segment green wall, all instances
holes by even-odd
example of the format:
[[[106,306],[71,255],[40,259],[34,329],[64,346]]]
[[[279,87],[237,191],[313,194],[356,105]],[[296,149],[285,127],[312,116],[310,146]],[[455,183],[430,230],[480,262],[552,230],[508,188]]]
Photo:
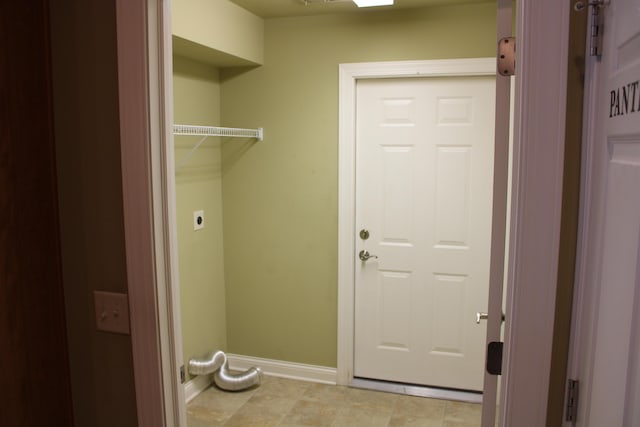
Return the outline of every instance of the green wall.
[[[357,14],[271,19],[265,21],[265,61],[263,66],[253,69],[228,69],[222,71],[222,122],[227,127],[265,127],[265,141],[253,144],[243,141],[225,144],[223,148],[223,197],[227,332],[228,351],[232,353],[332,367],[336,366],[337,338],[338,158],[338,64],[353,62],[478,57],[492,56],[495,52],[495,2],[477,5],[449,6],[381,13],[372,10]]]
[[[225,293],[223,259],[221,160],[221,138],[208,138],[188,160],[182,161],[201,138],[193,136],[175,136],[176,178],[176,208],[178,240],[183,349],[185,365],[191,357],[201,357],[214,350],[226,349]],[[174,122],[180,124],[217,126],[220,122],[220,93],[219,72],[216,68],[178,56],[174,56]],[[193,231],[193,211],[204,210],[205,226],[202,230]]]

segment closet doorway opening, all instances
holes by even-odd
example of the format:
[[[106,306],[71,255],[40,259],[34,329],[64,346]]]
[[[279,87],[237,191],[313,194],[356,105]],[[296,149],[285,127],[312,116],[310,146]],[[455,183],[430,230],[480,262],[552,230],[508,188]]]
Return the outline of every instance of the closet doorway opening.
[[[212,351],[223,350],[228,354],[231,368],[246,369],[238,361],[271,370],[286,364],[286,375],[301,367],[305,379],[342,384],[353,383],[341,380],[342,357],[335,326],[340,320],[342,284],[336,283],[337,241],[348,234],[336,229],[338,163],[335,119],[339,103],[337,81],[340,60],[396,60],[400,50],[406,58],[427,58],[449,55],[424,52],[423,38],[405,36],[406,19],[396,30],[404,44],[388,52],[373,43],[370,49],[361,49],[365,41],[347,34],[328,34],[327,25],[337,19],[358,22],[365,18],[348,17],[293,18],[271,22],[265,44],[265,55],[272,54],[266,66],[229,65],[216,67],[174,48],[173,67],[174,124],[255,128],[264,126],[264,141],[210,137],[200,146],[200,136],[174,135],[175,160],[176,198],[177,247],[180,279],[179,291],[181,332],[178,342],[179,364],[185,366],[185,396],[187,401],[209,386],[208,378],[190,375],[187,369],[189,358],[202,358]],[[486,301],[477,305],[470,299],[466,308],[456,307],[443,314],[458,321],[457,331],[466,328],[475,335],[476,365],[483,365],[485,322],[468,328],[459,324],[486,310]],[[447,78],[492,81],[495,73],[495,59],[462,60],[471,64],[451,73],[423,74],[423,79]],[[442,119],[450,130],[469,113],[469,93],[448,94],[443,98]],[[468,149],[447,143],[443,161],[452,163],[462,173],[468,172]],[[452,24],[464,18],[480,28],[496,13],[490,5],[478,7],[486,18],[480,23],[475,13],[449,14]],[[455,383],[454,387],[479,391],[483,370],[479,368],[473,385]],[[300,21],[308,37],[304,43],[292,43],[299,28],[288,24]],[[442,353],[454,354],[460,344],[441,342]],[[461,273],[441,271],[440,278],[461,279]],[[469,57],[491,54],[474,48],[463,54]],[[341,39],[340,49],[326,49],[334,44],[329,36]],[[459,60],[425,61],[434,64],[457,64]],[[415,24],[422,31],[433,30],[416,19]],[[349,337],[353,367],[354,332]],[[485,113],[493,113],[493,105],[478,107]],[[442,238],[460,246],[464,239]],[[451,299],[451,289],[446,289],[442,298]],[[280,37],[287,41],[287,50],[282,50]],[[387,34],[388,21],[378,29]],[[464,195],[452,204],[466,203]],[[309,49],[310,42],[318,44],[317,49]],[[396,113],[405,107],[395,104]],[[458,290],[461,284],[449,279]],[[437,383],[442,387],[453,387],[446,383]],[[413,61],[402,61],[401,68]],[[456,7],[458,13],[467,8]],[[490,196],[484,200],[490,206]]]
[[[506,335],[507,359],[503,393],[508,398],[501,406],[505,423],[524,418],[534,423],[544,423],[548,379],[548,362],[550,358],[553,317],[553,306],[547,297],[555,292],[556,280],[547,280],[554,272],[554,255],[557,248],[557,227],[548,226],[559,223],[560,198],[546,196],[561,194],[562,163],[563,137],[564,104],[557,102],[557,94],[565,92],[564,67],[568,8],[548,0],[538,2],[523,2],[518,15],[518,35],[529,40],[517,52],[530,60],[525,79],[518,79],[516,150],[514,197],[514,251],[526,255],[510,261],[511,281],[518,280],[518,292],[510,296]],[[139,197],[125,197],[125,222],[137,225],[153,207],[156,228],[152,237],[145,227],[133,227],[134,233],[127,232],[127,263],[130,269],[130,300],[143,310],[133,310],[132,329],[141,333],[132,334],[133,353],[136,370],[136,390],[147,390],[137,395],[139,420],[170,418],[184,400],[171,391],[181,389],[175,356],[176,334],[168,334],[177,314],[165,302],[175,288],[164,285],[169,284],[165,262],[172,251],[165,238],[172,233],[163,228],[171,219],[171,195],[162,198],[163,179],[172,174],[172,168],[163,169],[167,173],[158,173],[166,154],[150,129],[168,133],[171,120],[169,103],[154,103],[154,96],[162,97],[169,79],[163,79],[171,68],[170,57],[160,54],[170,52],[170,24],[156,15],[159,9],[168,17],[167,3],[150,2],[149,14],[137,4],[127,8],[128,2],[119,2],[118,27],[121,108],[121,123],[123,131],[123,180],[130,196],[147,191]],[[522,142],[531,139],[539,142],[534,154],[521,150]],[[546,170],[545,180],[533,179],[533,175],[524,172],[538,169]],[[144,44],[146,16],[150,25],[151,43]],[[153,153],[153,175],[146,168],[150,160],[141,156]],[[153,182],[154,206],[150,205],[148,183]],[[162,362],[162,385],[159,380],[157,360]],[[139,99],[148,99],[151,110],[147,111]],[[543,34],[532,33],[542,25],[548,30]],[[538,322],[526,322],[532,312],[537,316]],[[559,49],[543,49],[550,44],[559,44]],[[156,269],[156,281],[148,271],[152,267]],[[153,264],[151,255],[157,255],[158,261]],[[156,396],[161,392],[166,396],[164,400]],[[170,123],[164,127],[157,123]]]

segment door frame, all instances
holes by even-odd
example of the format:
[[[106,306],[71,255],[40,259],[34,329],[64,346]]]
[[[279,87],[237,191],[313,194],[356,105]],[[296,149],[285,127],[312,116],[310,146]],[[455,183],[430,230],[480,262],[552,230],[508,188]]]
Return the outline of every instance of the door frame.
[[[569,27],[569,15],[572,9],[572,3],[553,0],[520,0],[516,8],[516,58],[514,132],[510,240],[509,244],[505,330],[500,402],[500,426],[518,425],[524,427],[545,425],[549,391],[557,283],[563,186]]]
[[[358,80],[373,79],[405,78],[496,76],[495,58],[470,58],[466,59],[410,61],[379,62],[339,64],[339,165],[338,254],[338,316],[337,349],[337,384],[348,385],[353,380],[355,327],[355,264],[356,228],[355,219],[356,191],[356,88]]]
[[[580,390],[589,390],[592,378],[592,372],[585,367],[592,365],[593,354],[591,342],[595,334],[595,320],[598,307],[596,304],[600,286],[590,286],[589,275],[590,266],[586,263],[590,260],[589,252],[601,236],[599,232],[594,232],[594,213],[591,209],[594,205],[594,199],[596,191],[594,184],[595,178],[594,159],[597,141],[597,122],[591,119],[597,117],[600,110],[598,94],[598,87],[600,80],[600,62],[597,58],[587,55],[585,66],[585,89],[583,109],[583,126],[584,130],[581,166],[581,186],[580,197],[578,239],[576,251],[576,271],[574,280],[573,301],[573,308],[566,379],[580,379]],[[584,421],[587,409],[586,405],[579,405],[577,419]],[[573,422],[564,420],[563,425],[572,426]],[[600,272],[599,268],[591,268],[592,271]]]
[[[119,101],[120,139],[128,296],[130,315],[130,327],[138,426],[186,426],[186,405],[180,370],[182,359],[178,270],[173,140],[172,47],[171,16],[171,0],[116,0],[116,15]]]
[[[512,197],[511,243],[509,253],[509,282],[518,284],[518,290],[508,289],[502,387],[500,425],[538,426],[545,424],[548,392],[557,272],[562,184],[565,118],[565,100],[566,80],[570,3],[553,0],[518,0],[516,23],[518,46],[515,63],[527,65],[519,68],[516,77],[514,152],[514,177]],[[171,139],[171,116],[166,101],[167,83],[170,79],[171,36],[170,21],[171,0],[141,0],[137,2],[117,0],[118,74],[120,106],[127,105],[128,119],[121,113],[122,177],[125,191],[123,204],[135,382],[139,426],[180,425],[180,396],[179,385],[174,387],[176,366],[171,366],[176,351],[174,335],[167,331],[176,320],[176,313],[156,294],[169,295],[173,292],[166,266],[178,261],[169,257],[172,251],[167,238],[167,195],[160,196],[164,202],[153,203],[153,187],[161,188],[169,173],[162,167],[165,147],[158,142]],[[545,170],[544,179],[538,179],[535,170]]]

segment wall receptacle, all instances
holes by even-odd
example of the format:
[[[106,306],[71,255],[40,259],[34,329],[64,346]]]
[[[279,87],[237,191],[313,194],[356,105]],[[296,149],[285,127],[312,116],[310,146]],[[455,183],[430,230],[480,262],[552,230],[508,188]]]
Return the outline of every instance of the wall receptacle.
[[[202,210],[197,210],[199,211],[194,211],[193,216],[193,220],[194,230],[199,230],[204,228],[204,211]]]

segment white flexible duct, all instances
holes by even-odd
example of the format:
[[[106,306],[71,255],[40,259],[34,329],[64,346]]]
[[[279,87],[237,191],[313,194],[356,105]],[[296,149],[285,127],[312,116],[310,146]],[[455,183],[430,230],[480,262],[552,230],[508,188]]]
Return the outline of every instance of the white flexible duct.
[[[236,374],[230,373],[227,368],[227,363],[225,363],[219,370],[215,372],[214,377],[215,384],[220,388],[227,391],[239,391],[260,383],[262,374],[261,368],[253,367],[242,373]]]
[[[206,359],[189,359],[189,373],[193,375],[206,375],[214,373],[214,380],[216,385],[220,388],[227,391],[239,391],[260,383],[262,375],[261,368],[253,367],[244,372],[238,374],[234,374],[229,371],[226,355],[221,351],[217,351]]]
[[[193,375],[206,375],[211,374],[217,371],[222,365],[226,363],[226,355],[222,351],[218,351],[214,353],[207,359],[190,359],[188,364],[189,368],[189,373]]]

